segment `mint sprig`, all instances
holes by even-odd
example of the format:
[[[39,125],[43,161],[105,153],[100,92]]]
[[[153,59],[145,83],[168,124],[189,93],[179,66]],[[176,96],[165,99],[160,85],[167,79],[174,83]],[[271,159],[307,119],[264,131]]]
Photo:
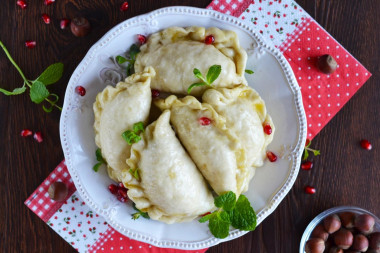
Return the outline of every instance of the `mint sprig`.
[[[216,238],[220,238],[222,239],[227,237],[229,233],[229,229],[231,225],[235,228],[242,230],[251,231],[255,229],[257,224],[255,212],[251,206],[249,200],[243,195],[238,196],[240,197],[236,201],[236,194],[231,191],[226,193],[215,198],[214,203],[219,209],[210,214],[206,215],[198,221],[202,223],[209,221],[209,227],[210,231]]]
[[[195,83],[189,86],[187,90],[188,95],[194,87],[205,86],[212,86],[212,84],[219,76],[221,72],[221,65],[214,65],[210,67],[207,73],[206,78],[203,76],[199,69],[195,68],[193,69],[193,73],[195,77],[199,78],[202,82]]]
[[[128,63],[126,70],[127,76],[129,76],[132,74],[135,61],[137,56],[140,51],[139,47],[135,44],[132,44],[129,50],[129,59],[126,58],[120,55],[116,56],[116,61],[120,64],[124,64],[125,62],[129,62]]]
[[[149,215],[148,214],[148,213],[140,211],[142,210],[137,209],[134,203],[133,204],[134,211],[135,209],[137,212],[133,214],[132,215],[132,219],[135,220],[141,217],[148,219],[150,219]]]
[[[249,69],[245,69],[245,73],[250,74],[254,74],[254,71],[253,71]]]
[[[137,180],[140,181],[141,177],[140,176],[140,169],[138,168],[134,168],[136,169],[129,169],[129,173]]]
[[[134,143],[136,143],[141,140],[141,138],[140,134],[144,132],[144,126],[143,122],[138,122],[133,125],[133,130],[126,130],[126,131],[122,133],[122,138],[130,145],[132,145]]]
[[[27,85],[30,89],[30,97],[33,103],[39,104],[45,101],[49,104],[48,108],[43,105],[43,110],[46,112],[51,112],[55,106],[61,112],[62,108],[56,104],[59,99],[58,95],[49,92],[46,86],[54,83],[58,81],[62,76],[64,67],[62,63],[56,63],[48,66],[38,78],[32,81],[32,80],[27,79],[20,68],[13,59],[4,44],[0,40],[0,46],[3,50],[10,61],[14,66],[22,77],[24,81],[23,86],[18,88],[13,89],[13,91],[9,91],[2,88],[0,88],[0,92],[8,96],[13,95],[18,95],[23,94],[26,90]]]
[[[320,150],[318,150],[310,148],[311,142],[312,141],[308,141],[308,143],[305,147],[303,155],[303,160],[307,160],[309,156],[309,152],[312,152],[314,156],[316,156],[320,155]]]
[[[93,170],[96,172],[98,172],[99,168],[102,164],[106,164],[106,162],[104,158],[102,157],[101,150],[102,149],[98,148],[95,153],[96,157],[96,160],[99,162],[97,163],[93,166]]]

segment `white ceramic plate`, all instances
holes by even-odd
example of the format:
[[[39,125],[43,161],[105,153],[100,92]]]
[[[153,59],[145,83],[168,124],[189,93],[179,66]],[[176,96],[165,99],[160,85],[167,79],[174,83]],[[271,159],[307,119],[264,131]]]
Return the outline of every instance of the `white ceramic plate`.
[[[253,70],[255,74],[246,76],[250,85],[259,92],[266,103],[268,112],[272,116],[276,129],[274,139],[268,148],[280,157],[275,163],[265,162],[264,166],[256,170],[256,174],[249,187],[249,191],[245,193],[256,211],[259,225],[275,209],[291,188],[297,176],[306,135],[306,120],[299,87],[289,65],[281,53],[272,46],[267,44],[249,25],[236,18],[210,10],[187,7],[170,7],[161,9],[127,20],[113,28],[92,47],[74,72],[67,87],[60,124],[60,135],[67,166],[79,193],[89,206],[106,219],[109,224],[125,236],[157,246],[184,249],[201,249],[242,236],[247,231],[232,230],[226,239],[220,240],[213,237],[209,231],[207,224],[202,224],[195,220],[191,222],[169,225],[156,221],[144,219],[132,220],[131,215],[134,211],[130,204],[122,204],[108,191],[107,186],[112,183],[102,166],[97,174],[91,169],[96,162],[93,124],[94,120],[92,105],[98,92],[102,90],[107,83],[114,83],[124,78],[119,66],[111,58],[126,52],[132,43],[136,43],[136,34],[150,34],[171,26],[200,26],[209,27],[213,26],[234,31],[238,34],[241,45],[248,51],[247,69]],[[74,92],[77,85],[84,86],[87,92],[83,98]]]

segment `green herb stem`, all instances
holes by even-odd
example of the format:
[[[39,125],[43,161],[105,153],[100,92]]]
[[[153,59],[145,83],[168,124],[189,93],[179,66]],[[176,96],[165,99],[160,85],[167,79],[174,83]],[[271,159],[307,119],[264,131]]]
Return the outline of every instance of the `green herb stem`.
[[[62,107],[61,107],[57,105],[49,99],[47,98],[44,99],[51,104],[51,105],[55,107],[59,110],[62,111]]]
[[[23,73],[20,68],[15,61],[14,61],[9,52],[3,43],[0,40],[0,45],[7,56],[8,58],[17,70],[23,79],[25,84],[26,83],[30,88],[31,86],[28,81],[24,74]]]

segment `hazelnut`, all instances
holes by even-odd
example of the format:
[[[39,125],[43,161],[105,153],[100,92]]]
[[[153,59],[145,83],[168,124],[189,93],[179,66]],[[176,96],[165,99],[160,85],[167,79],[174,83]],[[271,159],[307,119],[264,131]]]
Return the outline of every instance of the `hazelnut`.
[[[353,228],[354,226],[355,214],[351,212],[343,212],[339,214],[339,215],[341,222],[342,226],[344,226],[346,228]]]
[[[337,67],[337,63],[335,59],[330,55],[326,54],[319,57],[317,62],[317,66],[320,71],[326,74],[330,74],[334,72],[335,71]]]
[[[339,248],[346,249],[350,248],[353,242],[353,236],[351,232],[343,228],[340,229],[340,230],[336,232],[333,236],[334,238],[334,242]]]
[[[369,235],[369,248],[372,249],[380,251],[380,232],[376,232]]]
[[[368,253],[380,253],[380,250],[369,249],[365,252]]]
[[[352,247],[353,250],[358,250],[356,251],[364,252],[368,249],[369,243],[368,238],[361,234],[356,234],[354,237]]]
[[[55,201],[63,201],[66,197],[68,193],[68,188],[65,183],[57,181],[53,183],[52,183],[49,188],[48,191],[49,197]]]
[[[362,214],[358,216],[357,216],[354,223],[355,228],[361,232],[365,234],[368,234],[372,232],[375,223],[375,219],[370,215],[366,214]]]
[[[359,251],[353,250],[348,250],[343,252],[347,253],[361,253]]]
[[[311,234],[311,238],[320,238],[324,240],[325,241],[327,240],[329,235],[324,228],[322,224],[318,224],[320,225],[317,225],[314,229]]]
[[[306,253],[323,253],[325,249],[325,241],[324,243],[323,239],[317,238],[311,238],[306,242],[305,249]]]
[[[323,220],[323,224],[326,231],[330,234],[331,234],[339,230],[341,226],[341,222],[339,218],[336,214],[334,214],[327,217]]]
[[[91,26],[89,22],[86,18],[82,17],[77,17],[71,20],[70,27],[72,32],[75,36],[80,37],[86,36],[90,31],[91,30]]]
[[[344,252],[343,249],[336,247],[334,247],[330,249],[329,253],[343,253]]]

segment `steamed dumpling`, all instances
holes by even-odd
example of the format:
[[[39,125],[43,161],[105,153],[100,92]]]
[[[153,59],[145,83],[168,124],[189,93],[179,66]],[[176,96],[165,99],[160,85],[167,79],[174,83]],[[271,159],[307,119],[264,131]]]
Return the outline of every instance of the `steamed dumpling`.
[[[193,75],[193,69],[198,68],[204,76],[210,67],[216,64],[221,66],[221,72],[219,76],[213,83],[213,87],[231,87],[242,83],[246,84],[244,74],[247,56],[243,48],[240,47],[237,35],[232,31],[224,31],[217,28],[189,27],[190,28],[171,27],[150,36],[147,43],[141,47],[134,66],[136,71],[140,71],[147,66],[152,66],[156,71],[157,75],[152,81],[152,88],[168,92],[180,94],[187,94],[187,90],[190,85],[200,81]],[[191,93],[193,95],[201,95],[209,87],[203,86],[194,88]],[[215,39],[214,43],[210,45],[204,44],[205,38],[207,35],[213,35]]]
[[[132,145],[131,152],[131,157],[126,161],[133,170],[138,169],[139,176],[139,180],[132,176],[127,170],[123,174],[123,183],[128,189],[128,196],[135,203],[137,208],[149,214],[150,218],[168,223],[189,221],[204,213],[211,211],[214,207],[213,197],[204,179],[176,137],[174,132],[169,122],[170,118],[170,111],[166,110],[162,114],[157,120],[148,126],[142,136],[142,140]]]
[[[121,172],[128,167],[125,161],[130,155],[130,145],[121,137],[122,133],[129,129],[132,129],[133,123],[142,122],[146,123],[148,118],[151,105],[151,91],[150,86],[151,78],[155,76],[155,72],[153,68],[149,67],[142,72],[138,73],[126,78],[124,82],[119,82],[116,87],[108,86],[100,93],[97,95],[96,100],[93,106],[95,117],[95,121],[94,126],[96,135],[95,140],[97,146],[101,149],[103,158],[107,161],[108,175],[114,180],[120,182],[121,180]]]
[[[240,194],[240,190],[242,182],[239,175],[245,168],[245,154],[243,149],[241,148],[238,140],[225,125],[225,119],[221,116],[208,104],[200,102],[192,96],[188,96],[182,99],[179,99],[173,95],[163,100],[157,100],[156,105],[162,110],[167,109],[171,109],[171,121],[182,143],[199,169],[216,193],[221,194],[230,191]],[[206,118],[210,120],[212,124],[206,125],[200,124]]]

